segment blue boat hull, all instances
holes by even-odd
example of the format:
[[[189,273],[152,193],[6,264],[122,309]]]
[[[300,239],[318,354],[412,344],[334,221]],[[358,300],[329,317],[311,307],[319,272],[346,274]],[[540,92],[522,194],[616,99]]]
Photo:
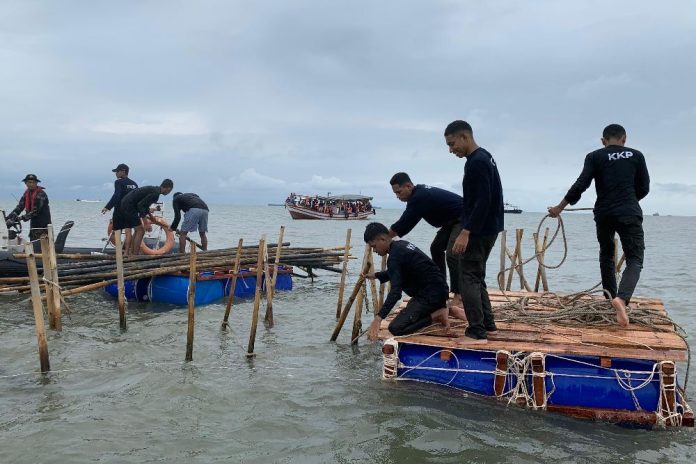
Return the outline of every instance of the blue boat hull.
[[[177,305],[187,305],[189,277],[182,275],[165,275],[148,278],[125,281],[125,296],[128,301],[148,301],[166,303]],[[210,304],[229,295],[232,279],[227,277],[218,279],[211,273],[202,273],[196,283],[195,304],[200,305]],[[242,272],[236,282],[234,291],[235,297],[254,297],[256,284],[256,275],[248,272]],[[276,279],[275,290],[292,290],[293,285],[291,272],[280,271]],[[117,297],[117,284],[112,284],[104,288],[106,292],[115,298]],[[262,289],[265,290],[265,278],[262,282]]]

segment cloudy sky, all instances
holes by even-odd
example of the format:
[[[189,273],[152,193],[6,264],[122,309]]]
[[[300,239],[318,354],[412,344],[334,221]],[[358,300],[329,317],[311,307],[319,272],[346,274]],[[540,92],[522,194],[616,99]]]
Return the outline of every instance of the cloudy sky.
[[[453,119],[467,119],[474,128],[477,141],[496,156],[507,200],[533,212],[556,203],[579,174],[585,154],[598,147],[602,128],[615,121],[627,127],[630,145],[646,153],[653,191],[643,203],[645,212],[696,215],[696,162],[692,137],[696,124],[696,1],[601,1],[279,1],[6,1],[0,10],[0,200],[21,194],[23,175],[35,172],[53,199],[91,198],[107,200],[112,191],[112,168],[122,161],[131,166],[131,177],[142,185],[159,183],[165,176],[174,179],[176,190],[197,192],[211,203],[263,204],[282,201],[289,192],[372,194],[377,205],[398,207],[387,181],[394,172],[407,170],[415,181],[459,191],[464,162],[447,153],[442,132]],[[582,198],[579,206],[592,206],[593,193]]]

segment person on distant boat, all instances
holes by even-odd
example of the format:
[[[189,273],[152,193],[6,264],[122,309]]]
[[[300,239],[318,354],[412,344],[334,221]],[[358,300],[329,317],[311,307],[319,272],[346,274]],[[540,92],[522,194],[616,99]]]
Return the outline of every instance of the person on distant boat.
[[[101,213],[104,214],[113,208],[112,223],[113,231],[119,230],[123,230],[125,233],[124,249],[130,251],[132,239],[132,229],[125,226],[124,221],[119,211],[122,199],[131,191],[138,188],[138,184],[128,177],[129,173],[129,166],[121,162],[116,168],[111,171],[115,173],[117,179],[114,183],[114,192],[108,203],[102,208]]]
[[[172,206],[175,214],[174,219],[170,227],[172,231],[176,231],[178,225],[181,218],[181,211],[184,211],[184,219],[179,232],[179,252],[184,254],[186,246],[186,238],[188,233],[198,230],[200,237],[202,249],[206,251],[208,242],[206,234],[208,230],[208,219],[209,209],[206,203],[195,193],[186,193],[176,192],[173,196]]]
[[[548,208],[548,212],[551,217],[558,217],[567,205],[575,205],[594,179],[597,197],[594,207],[594,216],[597,238],[600,246],[599,261],[603,289],[609,294],[620,325],[626,326],[630,323],[626,310],[638,282],[643,265],[644,251],[643,212],[638,202],[649,194],[649,175],[644,156],[640,151],[625,146],[626,140],[626,130],[618,124],[610,124],[604,129],[601,141],[604,147],[586,155],[582,172],[578,178],[558,205]],[[617,285],[614,264],[615,242],[615,233],[618,233],[626,260],[626,266],[617,290]]]
[[[39,186],[40,181],[35,174],[27,174],[22,181],[27,188],[23,194],[14,210],[7,217],[7,221],[8,225],[14,223],[18,220],[23,221],[30,221],[29,239],[33,242],[34,251],[40,251],[40,244],[39,239],[47,234],[47,226],[52,222],[50,213],[49,200],[44,188]],[[20,215],[23,210],[24,214]]]
[[[460,280],[458,288],[461,294],[468,326],[464,334],[470,342],[486,340],[488,332],[493,332],[497,330],[485,281],[486,264],[499,232],[504,229],[504,216],[502,183],[495,160],[489,152],[477,145],[470,125],[466,121],[458,120],[449,124],[444,131],[445,140],[450,152],[459,158],[466,158],[463,180],[463,205],[460,224],[461,230],[452,247],[452,254],[458,255]]]
[[[170,179],[164,179],[160,186],[144,186],[131,191],[122,199],[120,207],[123,218],[123,223],[124,227],[135,229],[130,250],[125,251],[129,255],[136,255],[140,254],[140,249],[144,236],[145,232],[142,219],[147,216],[151,216],[150,206],[158,201],[160,194],[165,195],[169,194],[173,188],[173,181]]]
[[[458,286],[459,276],[458,259],[451,251],[455,240],[461,231],[460,222],[462,211],[462,197],[446,190],[422,184],[414,185],[409,175],[403,171],[393,175],[390,180],[390,184],[394,193],[399,200],[406,203],[406,208],[397,222],[391,225],[389,232],[391,237],[404,237],[423,219],[433,227],[439,228],[430,246],[431,257],[446,278],[448,267],[450,278],[450,291],[454,293],[453,306],[461,311],[462,301]],[[464,316],[455,310],[455,317]]]
[[[374,222],[367,225],[364,234],[364,240],[380,256],[388,256],[386,271],[367,273],[364,277],[368,279],[377,279],[381,282],[391,282],[391,288],[379,312],[375,317],[368,330],[368,339],[374,340],[378,338],[381,322],[391,311],[402,296],[402,291],[411,297],[407,305],[388,326],[389,332],[395,336],[411,334],[433,323],[441,323],[447,332],[449,328],[447,301],[449,292],[445,280],[437,265],[424,253],[411,243],[405,240],[393,240],[385,225]]]

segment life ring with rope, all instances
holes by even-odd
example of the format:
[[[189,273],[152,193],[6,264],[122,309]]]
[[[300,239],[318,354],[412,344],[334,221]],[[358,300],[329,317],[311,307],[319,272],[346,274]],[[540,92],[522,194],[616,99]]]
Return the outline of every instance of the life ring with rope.
[[[152,221],[147,217],[142,219],[144,228],[147,232],[151,232],[154,224],[158,226],[165,232],[165,242],[160,248],[151,248],[146,244],[145,240],[142,240],[140,250],[147,255],[160,255],[168,253],[173,248],[175,241],[174,233],[173,232],[164,218],[160,217],[154,217]],[[109,221],[107,229],[109,240],[112,244],[115,244],[115,240],[113,236],[113,222]]]

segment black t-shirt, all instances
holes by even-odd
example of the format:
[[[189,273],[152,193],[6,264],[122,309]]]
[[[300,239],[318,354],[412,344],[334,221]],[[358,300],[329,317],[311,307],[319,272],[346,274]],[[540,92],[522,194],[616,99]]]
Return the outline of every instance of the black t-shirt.
[[[390,227],[398,236],[402,237],[408,234],[418,223],[422,219],[435,227],[440,227],[460,219],[462,212],[462,197],[452,192],[439,188],[421,184],[417,184],[414,188],[407,202],[406,209],[402,214],[399,220]]]
[[[120,209],[128,214],[136,213],[142,217],[146,216],[149,212],[150,205],[154,203],[159,199],[160,193],[160,186],[144,186],[131,191],[121,201]]]
[[[393,240],[390,246],[387,264],[387,271],[376,272],[375,276],[381,282],[391,282],[391,288],[379,313],[382,318],[386,317],[394,306],[400,299],[403,292],[412,297],[419,297],[435,302],[441,301],[444,306],[448,296],[448,287],[441,271],[432,259],[411,243],[405,240]]]
[[[183,193],[175,197],[172,203],[175,216],[171,226],[172,229],[176,229],[181,218],[181,211],[187,212],[189,209],[194,208],[209,210],[207,205],[196,193]]]
[[[107,210],[111,210],[113,208],[118,209],[123,198],[130,192],[138,188],[137,183],[127,177],[117,179],[114,183],[114,192],[111,198],[105,207]]]
[[[610,145],[586,155],[583,169],[579,177],[566,194],[565,200],[572,205],[576,204],[594,179],[597,196],[594,208],[594,216],[642,216],[642,210],[637,202],[649,194],[649,175],[644,156],[640,151],[627,147],[616,145]]]
[[[461,225],[463,229],[469,230],[471,234],[480,235],[495,235],[504,229],[504,210],[502,185],[496,163],[490,153],[484,149],[479,147],[467,157],[465,165],[462,185],[463,189],[463,209],[461,217]]]

